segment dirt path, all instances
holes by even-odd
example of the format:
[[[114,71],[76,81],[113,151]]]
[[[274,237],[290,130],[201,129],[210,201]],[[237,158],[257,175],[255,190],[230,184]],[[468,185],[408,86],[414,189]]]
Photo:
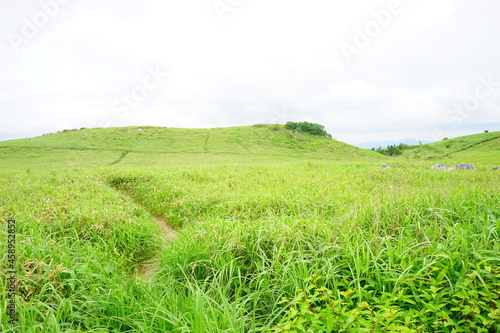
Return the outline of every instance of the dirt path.
[[[151,258],[140,263],[135,275],[145,281],[149,281],[153,279],[156,274],[158,270],[160,258],[161,251],[166,248],[168,243],[176,238],[178,233],[162,216],[152,215],[155,222],[160,228],[160,235],[162,242],[159,250]],[[108,182],[108,185],[113,189],[119,192],[135,201],[138,206],[143,206],[135,200],[125,191],[119,189],[112,184]],[[124,158],[127,154],[122,154]]]
[[[162,231],[161,237],[166,241],[170,241],[176,238],[177,236],[177,232],[173,227],[168,224],[166,220],[162,217],[155,216],[154,219],[157,224],[161,227]]]
[[[155,275],[158,270],[159,260],[159,255],[157,255],[152,258],[142,263],[141,264],[137,272],[137,276],[141,278],[142,280],[147,281],[151,280]],[[177,231],[171,227],[163,217],[153,216],[156,223],[161,229],[161,236],[163,240],[162,244],[162,248],[170,241],[174,240],[177,236]]]

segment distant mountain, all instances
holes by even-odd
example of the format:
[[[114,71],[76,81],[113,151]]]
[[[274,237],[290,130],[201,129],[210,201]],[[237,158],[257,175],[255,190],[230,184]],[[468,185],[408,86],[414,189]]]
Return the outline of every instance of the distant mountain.
[[[384,149],[391,145],[398,145],[402,143],[404,144],[411,145],[419,145],[420,143],[425,144],[431,143],[434,141],[424,141],[418,142],[420,141],[413,139],[407,138],[399,141],[370,141],[357,144],[354,144],[355,147],[366,149],[379,148],[380,146],[383,150]]]

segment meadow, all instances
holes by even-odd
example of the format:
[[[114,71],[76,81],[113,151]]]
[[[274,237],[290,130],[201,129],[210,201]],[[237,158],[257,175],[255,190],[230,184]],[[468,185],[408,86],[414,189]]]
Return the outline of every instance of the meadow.
[[[269,155],[245,160],[239,155],[231,161],[229,152],[217,164],[216,155],[197,159],[192,156],[165,165],[159,156],[149,166],[124,156],[123,163],[109,163],[108,152],[102,150],[92,167],[87,160],[77,168],[22,166],[0,170],[0,221],[17,220],[17,268],[19,276],[18,305],[19,327],[9,326],[7,314],[2,310],[0,324],[1,332],[213,332],[497,332],[500,327],[500,172],[491,170],[491,161],[476,163],[476,170],[446,172],[429,169],[433,161],[398,158],[388,160],[393,169],[380,168],[380,157],[368,152],[344,151],[351,157],[338,160],[306,154],[303,158],[288,158],[280,151],[275,160]],[[165,221],[177,231],[175,238],[167,239],[157,221]],[[5,275],[1,277],[1,303],[3,310],[7,303]],[[7,228],[0,229],[0,248],[6,248]],[[6,253],[2,252],[2,276],[7,265]],[[9,143],[10,155],[27,146],[15,148]]]

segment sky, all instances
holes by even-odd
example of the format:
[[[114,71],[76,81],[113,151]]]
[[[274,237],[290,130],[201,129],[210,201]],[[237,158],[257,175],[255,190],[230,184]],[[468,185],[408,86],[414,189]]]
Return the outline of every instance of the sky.
[[[0,2],[0,140],[31,137],[62,130],[85,127],[150,126],[205,128],[302,121],[320,123],[337,140],[353,144],[369,141],[412,139],[430,141],[500,129],[500,44],[498,39],[500,2],[496,0],[473,2],[469,0],[356,0],[346,1],[324,0],[100,0],[7,0]]]

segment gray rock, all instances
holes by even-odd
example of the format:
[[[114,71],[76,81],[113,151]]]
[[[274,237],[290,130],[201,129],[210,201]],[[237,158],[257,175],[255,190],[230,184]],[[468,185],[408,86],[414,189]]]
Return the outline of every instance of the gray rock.
[[[451,168],[454,170],[475,170],[475,167],[473,165],[464,163],[459,164],[455,165]]]
[[[491,168],[493,169],[491,170],[500,170],[500,167],[496,166]]]
[[[385,168],[391,168],[393,167],[387,164],[383,164],[381,165],[380,166],[380,167]]]
[[[430,168],[432,169],[441,170],[451,170],[451,168],[447,167],[441,163],[438,163],[434,165]]]

